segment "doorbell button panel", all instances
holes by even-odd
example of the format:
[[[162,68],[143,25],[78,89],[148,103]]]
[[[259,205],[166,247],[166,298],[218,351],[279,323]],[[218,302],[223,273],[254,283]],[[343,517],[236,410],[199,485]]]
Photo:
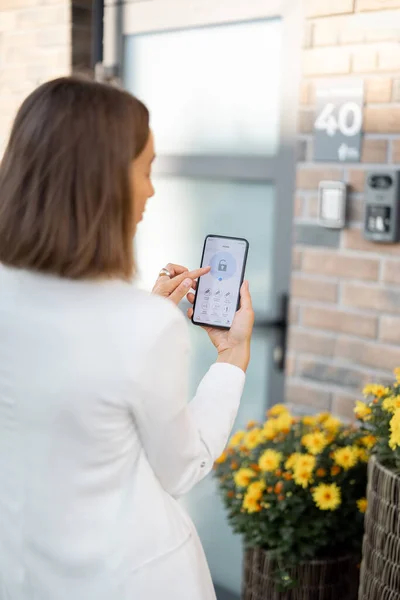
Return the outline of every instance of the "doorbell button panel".
[[[382,171],[369,171],[366,178],[365,191],[364,230],[364,236],[367,240],[384,243],[391,243],[398,242],[400,238],[400,171],[384,170]]]
[[[318,204],[318,219],[320,225],[327,228],[340,229],[344,227],[346,222],[346,201],[347,191],[346,186],[343,182],[337,181],[322,181],[319,183]]]

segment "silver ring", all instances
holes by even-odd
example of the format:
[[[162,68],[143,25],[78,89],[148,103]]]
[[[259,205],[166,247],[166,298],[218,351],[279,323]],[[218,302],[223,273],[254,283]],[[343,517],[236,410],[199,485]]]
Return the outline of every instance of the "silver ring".
[[[170,278],[171,278],[171,274],[169,270],[163,267],[159,273],[159,277],[166,276]]]

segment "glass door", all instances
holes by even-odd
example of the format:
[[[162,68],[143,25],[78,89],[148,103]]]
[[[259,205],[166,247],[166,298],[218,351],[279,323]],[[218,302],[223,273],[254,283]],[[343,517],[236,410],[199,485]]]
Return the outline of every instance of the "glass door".
[[[293,15],[293,1],[290,14],[282,1],[248,0],[239,4],[224,0],[150,0],[125,4],[123,18],[123,79],[125,87],[144,101],[150,110],[157,151],[154,182],[156,194],[151,200],[137,236],[136,251],[141,285],[150,288],[160,268],[168,261],[184,264],[191,268],[198,266],[205,236],[210,233],[248,238],[250,245],[247,272],[256,312],[256,324],[252,348],[252,359],[236,426],[243,427],[249,419],[262,419],[269,404],[282,400],[284,380],[283,365],[285,338],[286,302],[289,284],[295,159],[293,149],[297,83],[293,67],[296,63],[289,51],[299,42]],[[219,598],[239,598],[241,585],[242,540],[231,533],[214,480],[210,476],[183,500],[197,527],[206,552]],[[199,328],[191,326],[193,355],[191,378],[193,392],[216,356],[205,333]]]

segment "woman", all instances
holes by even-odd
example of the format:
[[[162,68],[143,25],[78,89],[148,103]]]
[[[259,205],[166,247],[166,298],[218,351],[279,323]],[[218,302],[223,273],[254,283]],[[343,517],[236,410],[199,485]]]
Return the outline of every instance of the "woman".
[[[194,400],[187,405],[188,327],[176,306],[208,269],[189,271],[172,264],[162,271],[151,296],[133,286],[132,238],[153,190],[150,176],[154,150],[147,109],[129,93],[93,82],[64,77],[41,86],[27,98],[18,112],[0,168],[0,409],[0,600],[209,600],[215,597],[208,568],[195,529],[176,499],[187,492],[208,473],[227,440],[236,415],[248,364],[253,315],[247,283],[241,289],[241,307],[229,332],[207,329],[218,359],[201,382]]]

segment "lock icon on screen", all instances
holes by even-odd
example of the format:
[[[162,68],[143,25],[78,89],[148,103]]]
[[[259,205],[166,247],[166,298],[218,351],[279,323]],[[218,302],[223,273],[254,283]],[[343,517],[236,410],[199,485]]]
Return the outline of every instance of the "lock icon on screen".
[[[227,270],[227,261],[223,259],[222,258],[219,262],[218,267],[218,271],[221,271],[226,272]]]

